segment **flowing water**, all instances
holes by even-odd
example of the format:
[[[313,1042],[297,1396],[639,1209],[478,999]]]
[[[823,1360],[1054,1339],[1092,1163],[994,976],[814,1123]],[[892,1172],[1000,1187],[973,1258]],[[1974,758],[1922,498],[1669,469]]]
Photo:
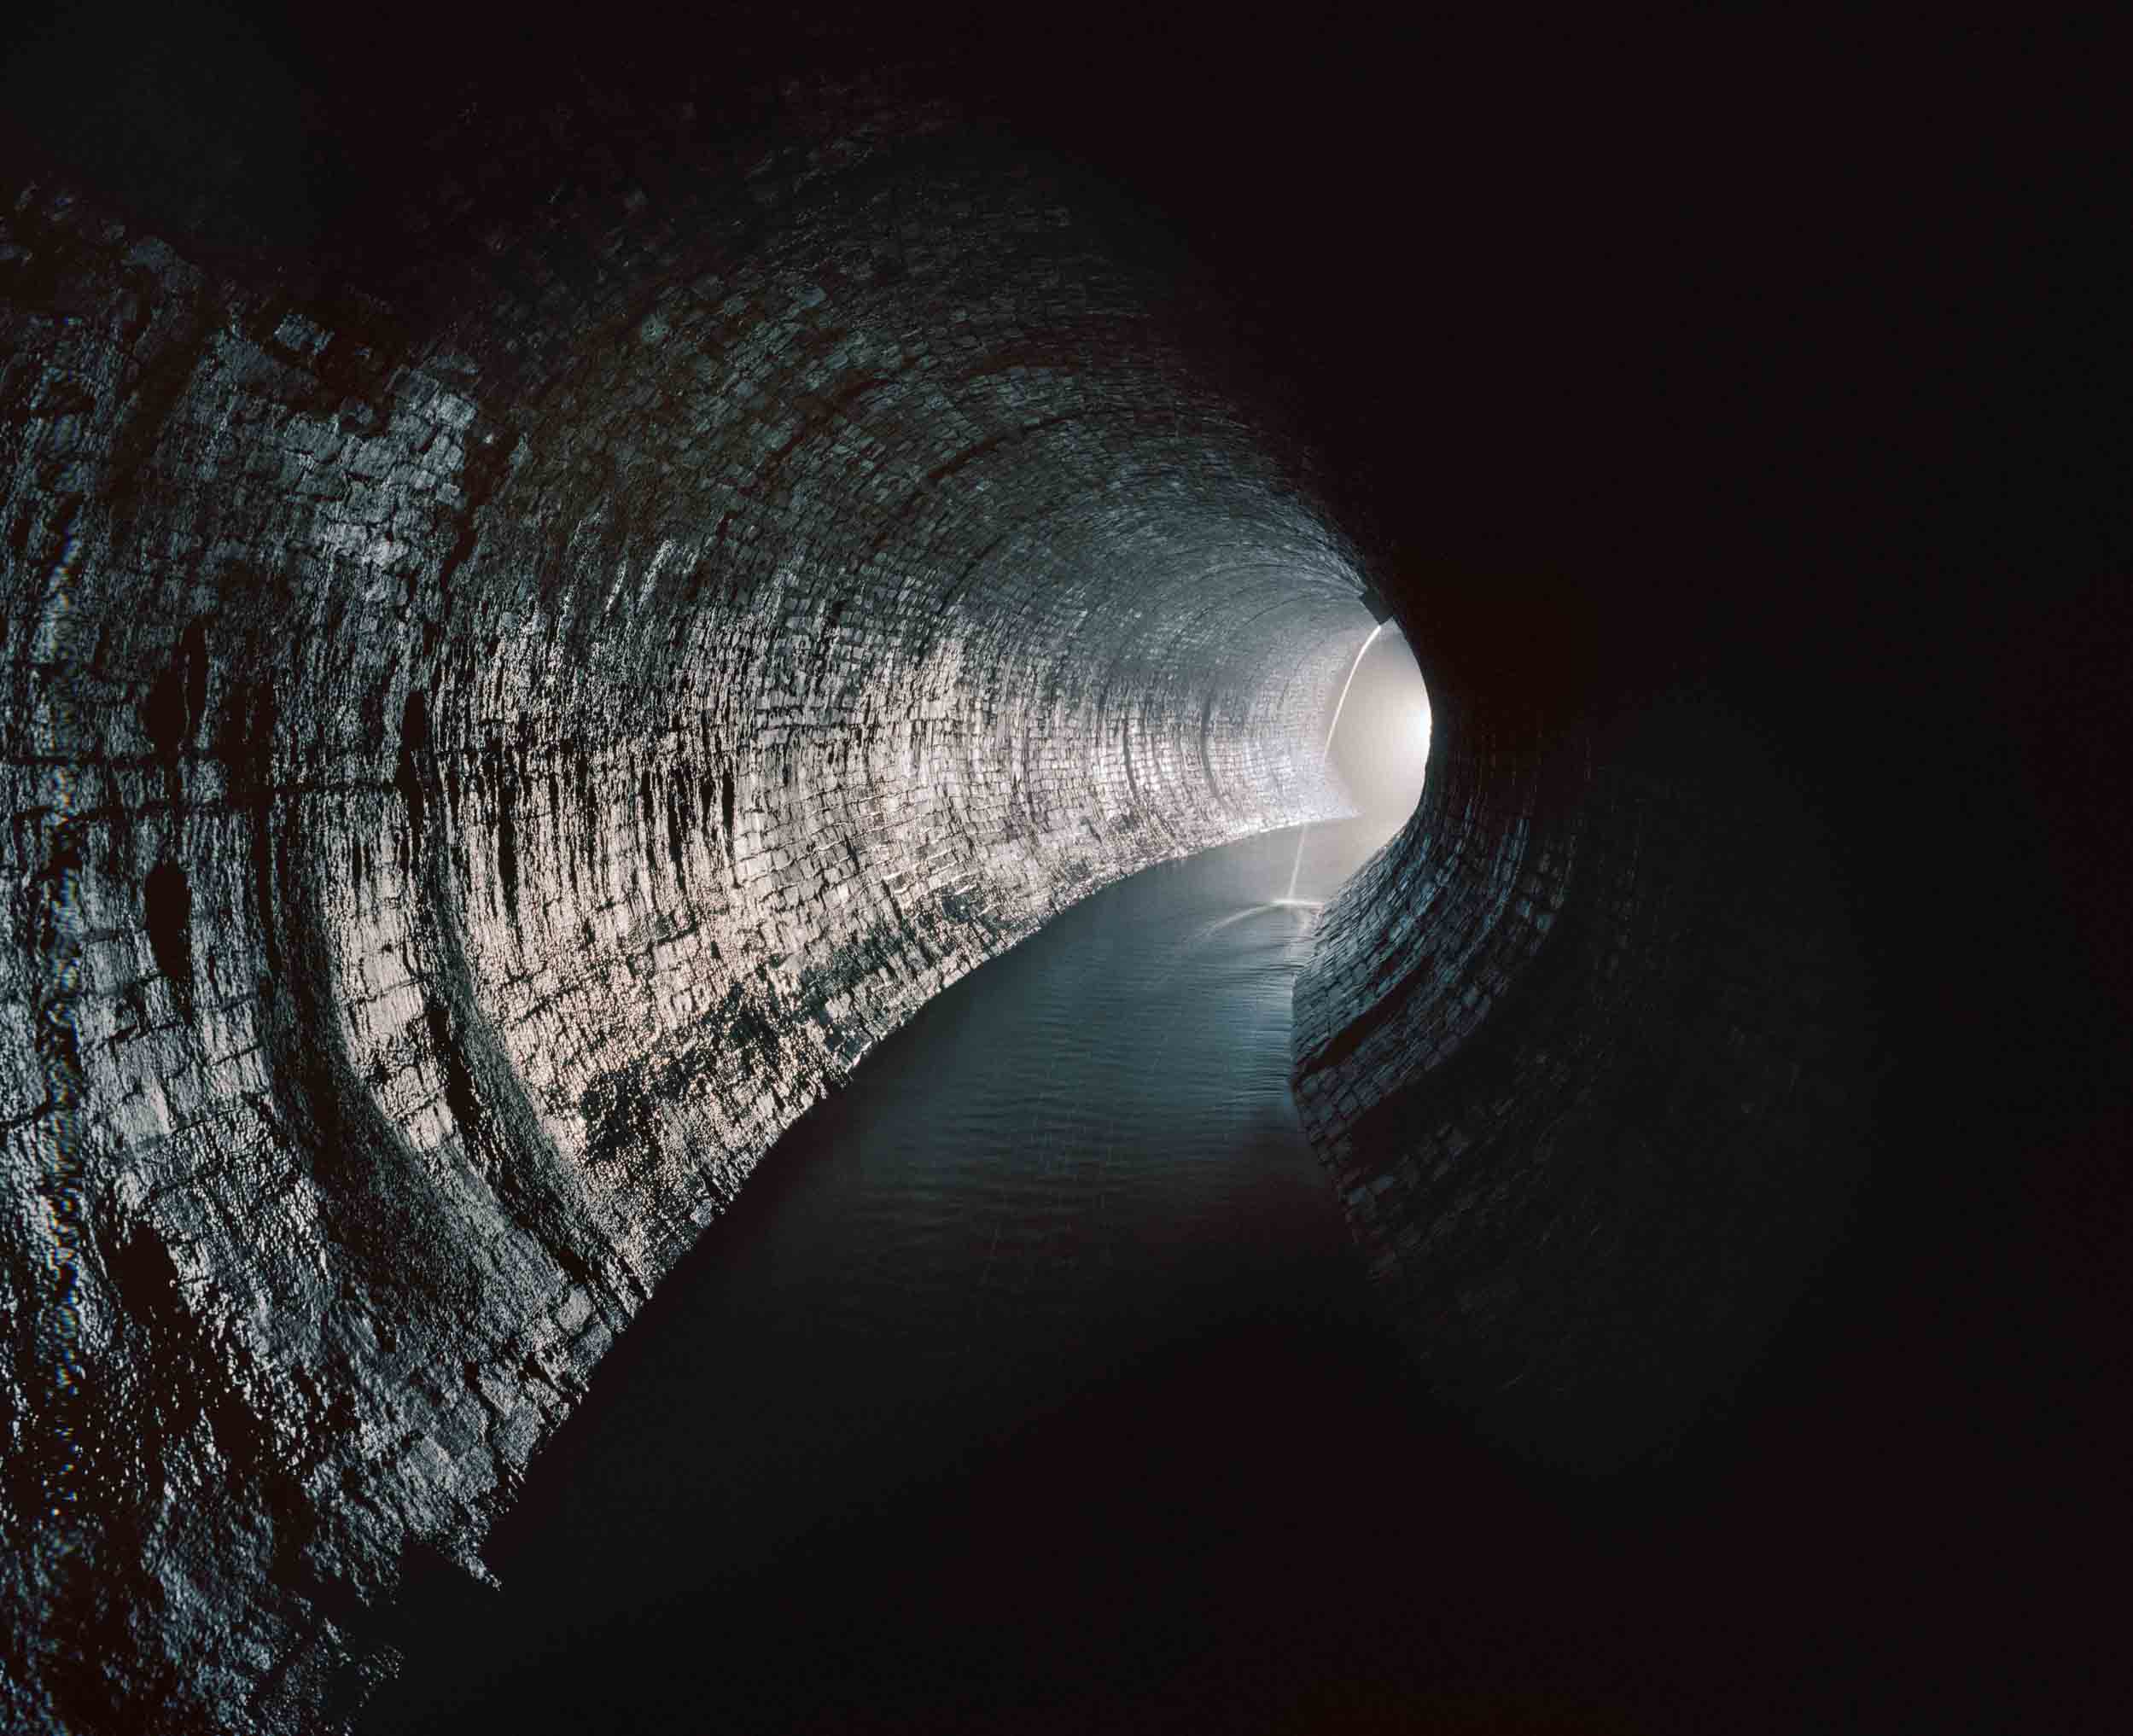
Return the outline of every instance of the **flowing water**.
[[[1308,858],[1281,833],[1151,870],[1097,894],[937,998],[790,1133],[603,1366],[586,1404],[539,1460],[527,1499],[486,1552],[505,1589],[444,1616],[457,1636],[440,1657],[432,1622],[415,1634],[411,1676],[379,1711],[374,1727],[418,1727],[480,1704],[537,1725],[580,1670],[647,1621],[698,1629],[669,1683],[631,1671],[633,1692],[749,1675],[765,1651],[764,1604],[790,1595],[795,1561],[825,1552],[832,1584],[872,1581],[892,1604],[929,1570],[882,1558],[885,1543],[825,1541],[886,1522],[892,1532],[965,1494],[1052,1427],[1074,1431],[1164,1367],[1163,1393],[1126,1406],[1138,1422],[1168,1417],[1163,1461],[1210,1425],[1230,1444],[1200,1443],[1197,1487],[1295,1424],[1286,1408],[1328,1378],[1398,1381],[1334,1200],[1301,1133],[1287,1081],[1292,983],[1307,955],[1313,906],[1282,895],[1285,863],[1301,867],[1304,900],[1329,892],[1382,839],[1383,824],[1354,821],[1315,830]],[[1062,1510],[1128,1537],[1163,1535],[1143,1506],[1164,1479],[1140,1460],[1038,1448],[1045,1477],[1070,1480],[1010,1500],[1012,1523],[1050,1536]],[[1174,1417],[1175,1396],[1220,1375],[1225,1397],[1187,1427]],[[784,1704],[757,1706],[755,1723],[809,1721]]]
[[[1280,896],[1301,841],[1280,833],[1151,871],[1099,894],[940,995],[791,1130],[603,1361],[583,1405],[536,1460],[522,1499],[484,1547],[501,1591],[417,1563],[395,1616],[409,1668],[365,1713],[364,1732],[927,1732],[1698,1731],[1850,1727],[1800,1656],[1821,1659],[1868,1730],[1874,1652],[1814,1614],[1829,1601],[1820,1560],[1791,1564],[1783,1502],[1656,1512],[1536,1488],[1422,1399],[1376,1312],[1332,1197],[1300,1134],[1287,1084],[1291,991],[1314,912]],[[1357,821],[1314,829],[1297,870],[1301,897],[1321,897],[1373,847],[1378,829]],[[1763,1587],[1752,1613],[1714,1587]]]

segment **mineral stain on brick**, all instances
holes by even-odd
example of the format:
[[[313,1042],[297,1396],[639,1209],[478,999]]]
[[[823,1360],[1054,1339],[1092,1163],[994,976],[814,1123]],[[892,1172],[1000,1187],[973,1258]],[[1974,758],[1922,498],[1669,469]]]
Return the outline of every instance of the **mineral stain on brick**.
[[[166,860],[151,868],[143,883],[143,918],[157,968],[174,987],[181,1011],[189,1017],[192,1011],[194,978],[192,941],[192,895],[185,871],[176,862]]]
[[[184,1639],[201,1701],[259,1727],[289,1724],[309,1695],[345,1703],[386,1631],[321,1607],[384,1608],[412,1547],[463,1562],[592,1366],[586,1307],[611,1336],[788,1123],[927,998],[1093,888],[1171,855],[1338,811],[1341,797],[1303,744],[1367,619],[1355,551],[1249,403],[1202,379],[1135,275],[1058,197],[974,153],[935,160],[924,118],[864,90],[767,137],[780,190],[736,236],[726,166],[679,164],[656,202],[584,185],[601,265],[575,268],[586,230],[532,214],[490,236],[475,276],[437,278],[419,320],[219,277],[53,187],[25,189],[6,222],[33,271],[12,274],[7,313],[79,388],[15,393],[8,523],[29,527],[59,465],[68,480],[66,647],[22,679],[103,683],[106,722],[61,748],[116,794],[68,825],[90,841],[75,897],[129,912],[155,1040],[86,1049],[85,1135],[113,1156],[110,1234],[170,1251],[155,1308],[197,1308],[305,1481],[266,1496],[221,1450],[210,1419],[176,1414],[137,1471],[202,1513],[254,1512],[298,1548],[242,1529],[147,1550],[234,1586],[218,1635]],[[885,128],[914,245],[906,276],[817,283],[848,218],[838,154],[854,128]],[[497,1433],[423,1371],[467,1366],[518,1421]],[[124,1385],[141,1342],[119,1333],[84,1345],[85,1378]],[[75,1547],[114,1564],[143,1544],[91,1518]],[[110,1663],[120,1704],[160,1640]]]

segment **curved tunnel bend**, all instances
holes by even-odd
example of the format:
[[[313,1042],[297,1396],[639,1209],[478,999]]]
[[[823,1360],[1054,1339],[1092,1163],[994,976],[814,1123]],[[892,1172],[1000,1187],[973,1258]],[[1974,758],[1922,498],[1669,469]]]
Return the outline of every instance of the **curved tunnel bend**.
[[[10,783],[24,1025],[13,1031],[11,1287],[36,1325],[11,1372],[30,1434],[15,1464],[14,1513],[64,1516],[18,1593],[50,1611],[13,1670],[64,1724],[103,1723],[151,1683],[267,1726],[361,1698],[363,1610],[423,1558],[463,1563],[606,1345],[786,1124],[931,993],[1092,888],[1156,860],[1341,810],[1314,737],[1368,618],[1352,555],[1299,480],[1295,453],[1217,388],[1055,186],[898,140],[789,137],[753,167],[779,195],[749,196],[729,170],[620,194],[603,227],[528,224],[421,335],[380,301],[334,309],[213,275],[51,186],[23,189],[8,216],[10,457]],[[112,1598],[196,1612],[82,1679],[81,1643]],[[893,203],[898,256],[876,251]]]
[[[1847,943],[1819,846],[1753,736],[1700,700],[1632,707],[1541,669],[1492,685],[1494,618],[1440,615],[1413,577],[1370,571],[1314,483],[1310,457],[1125,247],[1099,200],[860,90],[739,152],[673,122],[642,169],[533,200],[557,163],[536,143],[486,205],[441,192],[405,294],[307,294],[209,270],[50,184],[20,189],[7,216],[9,743],[19,1017],[9,1030],[8,1282],[27,1327],[11,1349],[10,1523],[42,1525],[19,1563],[10,1676],[37,1716],[98,1728],[152,1696],[262,1730],[347,1715],[382,1668],[373,1617],[411,1570],[479,1572],[480,1537],[609,1342],[784,1127],[929,995],[1089,889],[1154,861],[1340,809],[1318,752],[1325,713],[1385,592],[1419,648],[1437,718],[1431,778],[1414,820],[1328,910],[1297,1000],[1297,1095],[1375,1277],[1431,1373],[1519,1439],[1607,1460],[1670,1428],[1765,1335],[1837,1209],[1852,1138]],[[83,1640],[119,1606],[160,1612],[85,1672]]]

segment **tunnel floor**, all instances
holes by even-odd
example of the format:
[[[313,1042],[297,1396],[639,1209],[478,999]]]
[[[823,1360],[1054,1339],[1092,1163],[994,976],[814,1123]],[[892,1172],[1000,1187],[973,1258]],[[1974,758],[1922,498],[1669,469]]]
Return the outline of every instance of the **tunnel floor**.
[[[535,1464],[531,1487],[486,1551],[502,1591],[417,1590],[404,1605],[408,1670],[370,1709],[368,1731],[743,1729],[1748,1728],[1862,1704],[1827,1696],[1826,1673],[1856,1652],[1833,1609],[1775,1608],[1769,1541],[1710,1534],[1681,1513],[1653,1527],[1523,1480],[1428,1406],[1378,1319],[1287,1097],[1288,993],[1307,951],[1309,907],[1282,906],[1297,834],[1287,831],[1147,871],[1097,895],[935,1000],[797,1126],[605,1363],[587,1401]],[[1320,894],[1374,842],[1351,825],[1307,839],[1299,892]]]

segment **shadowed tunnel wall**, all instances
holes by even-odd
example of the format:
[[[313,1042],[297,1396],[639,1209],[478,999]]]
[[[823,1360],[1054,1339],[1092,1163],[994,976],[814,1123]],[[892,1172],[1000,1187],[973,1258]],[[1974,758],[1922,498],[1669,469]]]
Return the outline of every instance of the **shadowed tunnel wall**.
[[[411,1578],[481,1575],[480,1539],[609,1343],[787,1123],[930,994],[1091,889],[1150,863],[1339,808],[1317,767],[1326,708],[1379,602],[1415,647],[1435,714],[1431,778],[1414,819],[1325,912],[1296,1002],[1296,1096],[1387,1308],[1440,1393],[1529,1453],[1606,1467],[1677,1436],[1753,1362],[1841,1225],[1868,1127],[1875,987],[1856,919],[1872,872],[1835,832],[1884,793],[1850,767],[1868,681],[1853,680],[1839,753],[1790,722],[1800,668],[1870,671],[1883,642],[1783,610],[1798,428],[1823,425],[1661,301],[1649,327],[1588,286],[1623,269],[1604,189],[1548,215],[1441,180],[1426,207],[1356,162],[1206,130],[1207,105],[1130,132],[1171,193],[1220,181],[1205,137],[1250,161],[1199,236],[1238,293],[1114,187],[891,79],[829,77],[708,101],[476,103],[404,140],[324,240],[296,218],[254,247],[294,156],[203,146],[166,167],[27,156],[0,194],[0,451],[9,937],[0,1036],[3,1719],[23,1727],[313,1730],[348,1717],[393,1663],[381,1616]],[[1637,236],[1647,281],[1727,288],[1726,279],[1671,215]],[[1866,486],[1821,453],[1825,541],[1851,538]],[[1265,319],[1285,298],[1321,316],[1301,360]],[[1689,355],[1693,418],[1649,383]],[[1739,462],[1746,402],[1779,460]]]

